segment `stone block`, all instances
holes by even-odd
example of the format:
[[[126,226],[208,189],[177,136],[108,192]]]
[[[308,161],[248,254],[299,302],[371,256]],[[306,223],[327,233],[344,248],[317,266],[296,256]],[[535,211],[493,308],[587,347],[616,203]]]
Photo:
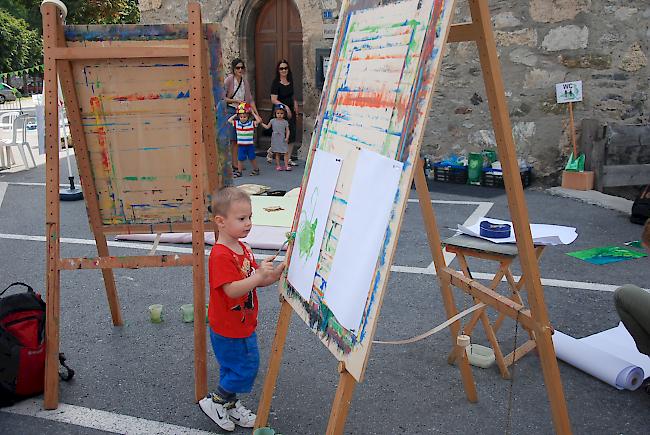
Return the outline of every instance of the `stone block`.
[[[589,54],[575,55],[560,55],[559,58],[561,64],[568,68],[587,68],[600,70],[603,69],[608,69],[611,67],[612,59],[611,55],[605,54],[587,53]]]
[[[537,45],[537,31],[534,29],[522,29],[516,31],[508,32],[499,30],[495,31],[495,39],[498,46],[525,45],[533,47]]]
[[[545,89],[553,87],[557,83],[563,82],[566,74],[562,71],[553,71],[538,69],[536,68],[526,73],[523,86],[524,89]]]
[[[510,60],[514,63],[521,64],[528,66],[535,66],[538,62],[538,58],[532,51],[527,48],[519,47],[512,50],[509,55]]]
[[[578,13],[588,11],[591,5],[591,0],[531,0],[529,8],[530,14],[532,19],[539,22],[550,23],[554,23],[574,19]]]
[[[631,45],[627,51],[623,54],[619,68],[625,71],[632,72],[638,71],[647,66],[648,61],[646,56],[641,47],[640,42],[636,42]]]
[[[553,29],[543,38],[542,47],[548,51],[554,51],[580,49],[586,48],[588,43],[589,29],[585,26],[581,27],[574,25],[568,25]]]
[[[498,14],[493,17],[493,21],[495,28],[499,29],[504,28],[511,27],[515,27],[521,25],[521,21],[511,12],[504,12]]]

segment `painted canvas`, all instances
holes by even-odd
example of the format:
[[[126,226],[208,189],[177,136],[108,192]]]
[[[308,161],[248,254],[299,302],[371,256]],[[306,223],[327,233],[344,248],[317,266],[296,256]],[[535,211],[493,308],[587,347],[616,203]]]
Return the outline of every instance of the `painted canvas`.
[[[72,62],[74,79],[91,163],[91,168],[97,191],[102,222],[106,225],[178,223],[191,222],[191,133],[189,121],[190,80],[187,59],[151,59],[134,59],[80,60]],[[123,47],[146,41],[155,46],[173,46],[187,43],[187,25],[118,25],[114,26],[67,26],[65,33],[68,46],[104,46]],[[209,52],[208,68],[211,82],[211,96],[210,103],[213,113],[216,109],[215,102],[222,100],[221,51],[218,27],[214,25],[204,25],[204,35]],[[229,177],[224,159],[227,142],[207,144],[216,148],[217,161],[215,166],[225,181]],[[207,209],[211,192],[205,175],[206,220],[210,220]],[[216,123],[216,117],[211,115],[211,121]]]
[[[287,278],[293,288],[306,300],[310,298],[321,246],[325,230],[325,224],[327,220],[332,202],[342,163],[341,159],[330,153],[317,149],[313,159],[309,181],[307,185],[302,209],[298,219],[295,247],[292,251],[289,270],[287,274]]]
[[[583,250],[568,253],[566,254],[592,264],[601,265],[646,257],[648,257],[646,253],[624,247],[610,246],[600,247]]]
[[[330,59],[326,82],[322,96],[298,206],[298,214],[308,206],[304,193],[310,178],[310,170],[316,151],[325,151],[340,157],[342,164],[328,215],[309,297],[305,297],[284,278],[280,284],[281,290],[294,309],[319,337],[337,359],[344,362],[349,373],[359,381],[363,375],[381,301],[384,292],[401,222],[412,180],[413,165],[418,157],[421,138],[453,11],[454,0],[409,0],[383,5],[380,1],[345,0],[339,15],[339,24]],[[334,267],[338,255],[349,258],[349,248],[345,240],[346,224],[357,229],[382,212],[386,216],[374,230],[379,247],[363,251],[366,283],[358,275],[353,294],[341,292],[350,276],[337,282],[338,273]],[[382,200],[369,204],[362,201],[352,204],[353,186],[363,184],[377,187]],[[397,169],[398,175],[391,183],[388,175],[363,170],[372,160],[368,155],[380,156]],[[355,305],[354,316],[334,312],[327,304],[328,298],[332,301],[346,301]],[[290,257],[293,262],[293,251],[299,247],[294,244]],[[298,229],[298,221],[295,217],[293,228]],[[356,174],[362,174],[360,180],[355,180]]]

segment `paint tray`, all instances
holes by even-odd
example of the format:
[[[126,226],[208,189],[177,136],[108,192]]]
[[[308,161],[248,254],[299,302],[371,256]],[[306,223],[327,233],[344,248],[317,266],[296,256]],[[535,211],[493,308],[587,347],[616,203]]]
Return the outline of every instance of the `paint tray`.
[[[495,361],[495,357],[494,353],[492,349],[481,345],[471,343],[466,349],[466,353],[470,364],[482,368],[489,368]]]

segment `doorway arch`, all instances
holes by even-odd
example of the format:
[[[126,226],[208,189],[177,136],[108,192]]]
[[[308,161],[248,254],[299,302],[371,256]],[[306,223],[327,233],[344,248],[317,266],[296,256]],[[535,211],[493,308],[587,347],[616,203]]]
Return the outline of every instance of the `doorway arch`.
[[[295,3],[291,0],[268,0],[261,5],[256,15],[254,29],[254,43],[255,83],[256,104],[264,119],[268,119],[271,113],[270,90],[272,81],[275,76],[275,66],[279,60],[286,59],[290,64],[292,71],[295,97],[300,107],[302,106],[303,94],[303,39],[302,24],[299,11]],[[300,144],[302,127],[301,119],[297,118],[296,141]]]

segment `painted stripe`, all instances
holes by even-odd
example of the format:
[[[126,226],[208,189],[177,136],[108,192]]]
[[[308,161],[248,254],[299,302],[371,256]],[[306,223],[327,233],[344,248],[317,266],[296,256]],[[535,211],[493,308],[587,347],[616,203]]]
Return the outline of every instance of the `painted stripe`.
[[[21,186],[27,186],[38,187],[42,186],[42,187],[46,186],[46,183],[36,182],[7,182],[6,184],[10,185]],[[59,184],[59,187],[69,187],[69,184]]]
[[[8,184],[5,182],[0,182],[0,208],[2,205],[3,201],[7,188]],[[1,150],[0,150],[1,153],[3,151]]]
[[[568,288],[597,291],[612,292],[620,285],[614,285],[598,283],[564,280],[542,278],[542,285],[550,287]],[[391,271],[401,273],[431,275],[436,275],[435,269],[430,266],[426,268],[406,266],[392,265]],[[45,236],[38,236],[0,233],[0,239],[5,239],[29,241],[45,242]],[[151,250],[153,244],[134,243],[113,241],[108,241],[108,245],[112,247]],[[192,248],[170,246],[158,246],[157,251],[183,253],[192,253]],[[59,241],[63,243],[87,245],[95,245],[95,241],[88,239],[63,238]],[[473,278],[480,280],[492,280],[495,275],[491,273],[473,272]],[[255,254],[256,259],[261,260],[273,257],[273,254]],[[284,256],[277,256],[276,261],[284,261]],[[520,276],[514,275],[514,279],[520,279]],[[204,254],[209,255],[209,250],[206,250]]]
[[[215,433],[181,426],[125,415],[79,406],[61,403],[56,410],[43,410],[42,400],[31,399],[22,401],[11,407],[0,409],[1,412],[33,417],[63,423],[114,433],[125,434],[171,434],[194,435],[206,435]]]

